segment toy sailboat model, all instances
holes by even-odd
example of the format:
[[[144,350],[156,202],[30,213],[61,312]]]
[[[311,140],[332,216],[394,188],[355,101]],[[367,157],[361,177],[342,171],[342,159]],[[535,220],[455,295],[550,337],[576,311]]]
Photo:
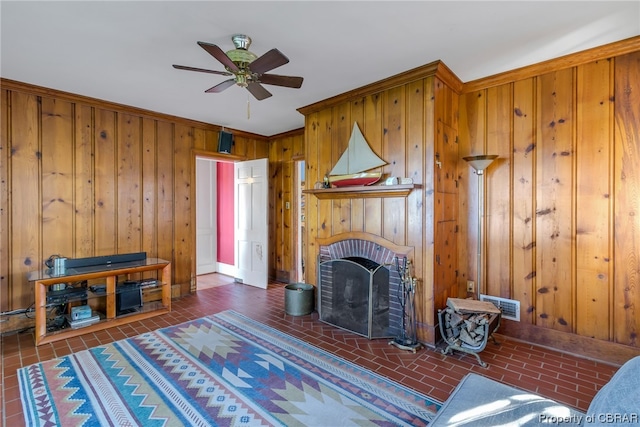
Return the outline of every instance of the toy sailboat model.
[[[381,177],[382,172],[379,170],[375,172],[369,172],[373,169],[384,165],[387,163],[378,157],[370,147],[361,132],[355,121],[348,146],[328,176],[329,183],[335,187],[340,187],[366,185],[370,185],[378,181]]]

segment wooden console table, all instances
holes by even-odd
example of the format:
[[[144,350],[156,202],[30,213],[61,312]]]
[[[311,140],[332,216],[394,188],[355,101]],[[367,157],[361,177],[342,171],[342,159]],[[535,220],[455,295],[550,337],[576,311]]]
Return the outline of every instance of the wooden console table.
[[[171,311],[171,262],[156,258],[147,258],[143,260],[98,266],[65,269],[64,274],[54,275],[52,269],[30,272],[27,277],[30,282],[34,282],[35,304],[35,344],[40,345],[124,324],[167,313]],[[157,301],[145,302],[141,308],[133,313],[121,314],[116,314],[116,303],[117,287],[134,274],[138,276],[146,272],[157,272],[157,279],[149,280],[150,285],[142,286],[143,289],[161,289],[161,298]],[[67,309],[74,304],[86,303],[92,307],[99,307],[103,311],[98,322],[86,326],[74,328],[68,327],[52,331],[48,330],[47,319],[47,308],[64,305]],[[47,296],[53,285],[81,283],[87,288],[86,293],[79,297],[71,297],[67,300],[50,301]],[[100,290],[93,292],[91,288]]]

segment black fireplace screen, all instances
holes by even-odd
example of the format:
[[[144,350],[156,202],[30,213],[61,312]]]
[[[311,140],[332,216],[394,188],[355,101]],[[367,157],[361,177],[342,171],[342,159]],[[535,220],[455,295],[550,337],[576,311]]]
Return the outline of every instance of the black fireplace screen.
[[[401,318],[401,311],[397,296],[398,285],[395,280],[390,280],[390,270],[383,266],[371,260],[359,257],[348,257],[321,262],[319,266],[319,316],[321,321],[353,332],[368,338],[385,338],[397,335]]]

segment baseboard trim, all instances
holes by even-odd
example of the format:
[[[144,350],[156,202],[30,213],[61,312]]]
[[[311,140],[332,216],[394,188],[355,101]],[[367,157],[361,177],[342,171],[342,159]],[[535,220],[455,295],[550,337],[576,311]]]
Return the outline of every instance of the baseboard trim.
[[[640,349],[625,345],[596,339],[519,322],[502,319],[498,334],[528,343],[537,345],[573,355],[616,366],[620,366],[632,358],[640,355]]]
[[[436,338],[436,326],[430,326],[424,323],[419,322],[417,325],[417,329],[418,341],[426,346],[431,348],[435,348],[437,343]]]

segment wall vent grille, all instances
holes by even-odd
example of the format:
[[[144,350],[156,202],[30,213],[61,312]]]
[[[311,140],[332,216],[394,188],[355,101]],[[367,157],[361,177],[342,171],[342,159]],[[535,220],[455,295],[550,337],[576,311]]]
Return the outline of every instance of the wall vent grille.
[[[487,301],[493,303],[494,305],[502,310],[502,318],[508,319],[520,322],[520,302],[516,300],[506,299],[504,298],[486,295],[481,294],[480,299],[482,301]]]

